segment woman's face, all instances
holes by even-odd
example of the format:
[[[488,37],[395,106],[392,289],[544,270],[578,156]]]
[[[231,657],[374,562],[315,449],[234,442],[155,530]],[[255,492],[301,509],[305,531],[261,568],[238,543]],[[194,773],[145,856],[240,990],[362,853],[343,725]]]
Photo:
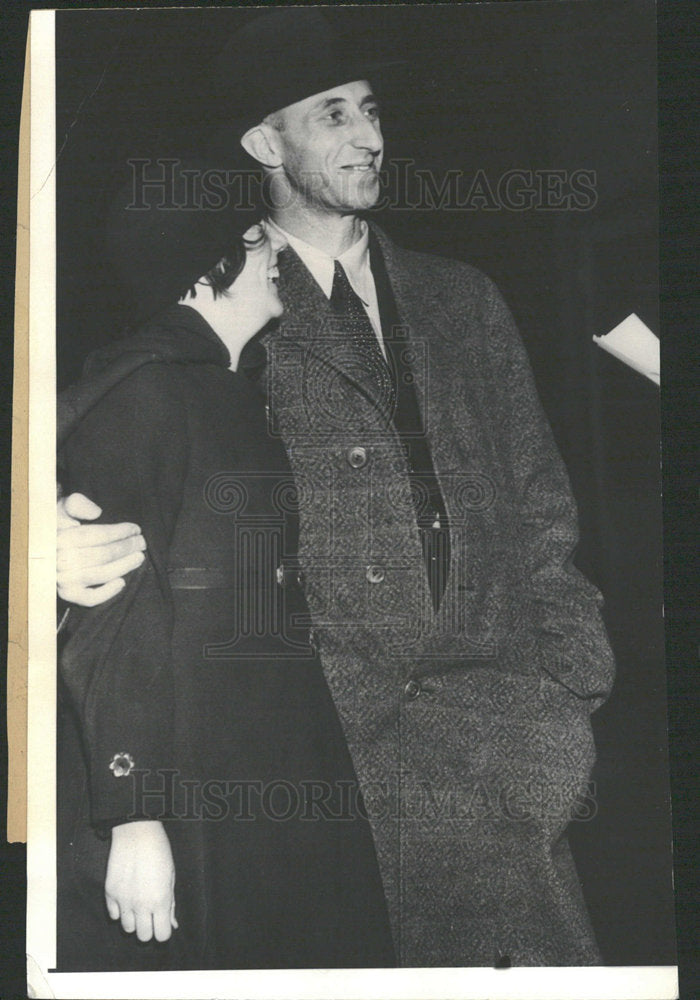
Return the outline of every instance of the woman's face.
[[[277,267],[277,252],[273,247],[262,224],[256,224],[246,231],[243,238],[247,248],[246,259],[243,269],[228,291],[231,303],[235,306],[240,320],[247,329],[255,328],[255,333],[272,319],[281,316],[283,309],[276,284],[279,273]]]
[[[247,342],[269,322],[282,314],[283,309],[275,282],[278,276],[277,263],[277,252],[272,246],[262,224],[255,224],[243,235],[247,249],[244,267],[231,286],[224,292],[215,297],[207,279],[201,279],[197,284],[197,293],[194,297],[189,293],[179,301],[198,311],[225,343],[231,355],[232,367],[236,367],[240,352]]]

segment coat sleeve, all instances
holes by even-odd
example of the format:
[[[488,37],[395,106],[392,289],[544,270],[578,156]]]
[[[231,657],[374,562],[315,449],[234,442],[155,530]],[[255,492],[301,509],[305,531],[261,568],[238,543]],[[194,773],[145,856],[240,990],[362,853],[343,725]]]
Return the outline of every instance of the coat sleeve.
[[[499,426],[514,482],[524,563],[522,570],[523,592],[519,599],[535,634],[535,654],[540,668],[590,703],[592,709],[600,706],[609,693],[614,675],[614,662],[601,615],[602,595],[571,562],[578,543],[577,513],[567,474],[539,400],[527,355],[511,315],[495,285],[488,281],[489,316],[488,338],[498,402]]]
[[[81,491],[102,507],[101,523],[132,521],[140,525],[148,546],[145,564],[128,575],[123,592],[98,608],[72,608],[66,640],[59,659],[60,674],[79,720],[89,777],[92,823],[109,826],[132,818],[156,818],[163,815],[163,799],[134,797],[140,782],[150,788],[163,782],[157,771],[174,767],[172,730],[174,706],[171,648],[173,609],[167,578],[168,554],[180,509],[188,451],[186,411],[172,366],[149,365],[114,387],[84,418],[63,448],[62,465],[68,491]]]

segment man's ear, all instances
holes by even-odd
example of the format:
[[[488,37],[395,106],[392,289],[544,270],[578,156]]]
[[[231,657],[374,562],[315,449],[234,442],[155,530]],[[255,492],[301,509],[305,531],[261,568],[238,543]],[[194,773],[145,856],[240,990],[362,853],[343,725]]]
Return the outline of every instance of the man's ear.
[[[248,130],[241,138],[240,142],[247,153],[267,168],[273,169],[282,165],[282,158],[278,143],[276,130],[267,123],[263,122]]]

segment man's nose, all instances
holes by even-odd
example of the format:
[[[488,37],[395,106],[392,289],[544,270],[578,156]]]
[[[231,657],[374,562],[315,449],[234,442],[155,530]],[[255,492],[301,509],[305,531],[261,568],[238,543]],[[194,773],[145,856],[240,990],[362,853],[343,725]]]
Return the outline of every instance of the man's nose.
[[[383,141],[381,133],[378,129],[366,116],[363,111],[358,111],[354,117],[352,141],[356,146],[370,150],[373,153],[380,153],[383,147]]]

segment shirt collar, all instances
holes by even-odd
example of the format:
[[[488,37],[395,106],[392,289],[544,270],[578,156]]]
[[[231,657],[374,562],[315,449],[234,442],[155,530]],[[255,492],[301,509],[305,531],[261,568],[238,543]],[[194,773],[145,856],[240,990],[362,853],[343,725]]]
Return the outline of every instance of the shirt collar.
[[[366,305],[370,300],[368,281],[371,276],[369,261],[369,233],[367,223],[361,219],[361,234],[359,239],[339,257],[335,258],[286,231],[272,220],[267,220],[267,224],[281,236],[284,240],[298,255],[319,285],[328,299],[331,295],[334,271],[334,263],[336,259],[342,264],[352,288]]]

